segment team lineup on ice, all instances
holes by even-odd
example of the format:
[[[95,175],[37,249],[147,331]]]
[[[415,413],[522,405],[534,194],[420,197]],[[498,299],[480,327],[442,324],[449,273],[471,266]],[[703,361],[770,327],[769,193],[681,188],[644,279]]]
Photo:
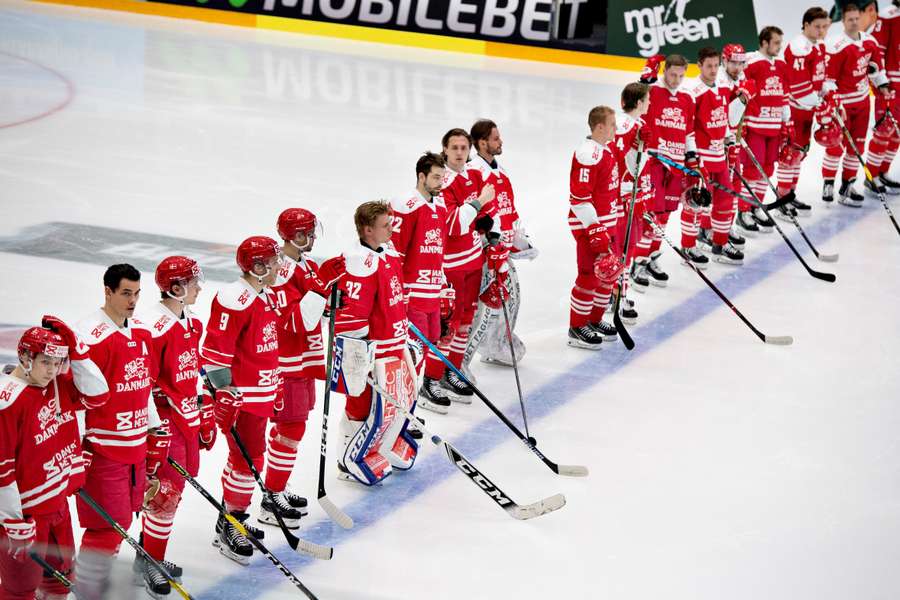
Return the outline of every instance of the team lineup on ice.
[[[203,598],[545,598],[890,598],[897,587],[898,480],[894,469],[897,378],[900,226],[894,214],[900,183],[891,168],[900,144],[900,0],[880,10],[873,0],[805,10],[801,23],[763,24],[757,49],[730,42],[689,56],[656,54],[634,73],[406,49],[3,0],[0,15],[0,177],[5,211],[0,247],[8,287],[0,295],[0,543],[0,599]],[[686,3],[674,0],[667,9],[683,22]]]

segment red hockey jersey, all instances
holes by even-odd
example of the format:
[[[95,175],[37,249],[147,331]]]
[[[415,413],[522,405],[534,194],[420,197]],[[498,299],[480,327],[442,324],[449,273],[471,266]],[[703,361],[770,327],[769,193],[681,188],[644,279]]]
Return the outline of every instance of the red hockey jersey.
[[[337,312],[335,323],[336,333],[369,340],[375,342],[376,358],[402,357],[407,341],[408,322],[403,287],[403,266],[399,257],[390,244],[374,250],[358,242],[344,254],[347,272],[340,284],[344,293],[344,307]]]
[[[883,70],[883,63],[881,53],[874,38],[865,32],[860,32],[858,40],[853,40],[845,32],[840,33],[825,40],[828,56],[826,67],[826,80],[834,82],[836,87],[835,98],[845,107],[869,103],[870,81],[877,86],[887,83],[887,78]],[[869,74],[869,63],[875,64],[875,73]]]
[[[92,450],[120,463],[133,464],[145,459],[146,452],[146,437],[150,421],[150,402],[152,382],[157,378],[157,367],[151,350],[153,342],[151,333],[139,319],[126,320],[124,326],[120,329],[101,308],[77,324],[75,328],[79,336],[90,348],[90,357],[106,378],[109,388],[109,398],[102,407],[87,410],[85,414],[86,439],[91,442]]]
[[[279,324],[278,334],[279,346],[279,361],[282,377],[287,378],[312,378],[325,380],[325,348],[321,324],[321,320],[311,329],[307,329],[301,314],[300,302],[310,292],[327,298],[328,291],[318,275],[318,264],[302,254],[298,262],[287,257],[278,273],[276,281],[272,288],[277,303]]]
[[[202,366],[211,365],[231,368],[232,384],[242,393],[243,405],[242,410],[254,415],[269,417],[273,415],[273,402],[282,391],[279,363],[278,325],[271,292],[267,288],[258,293],[242,278],[221,288],[213,300],[205,338],[200,350]]]
[[[24,515],[49,514],[61,510],[65,505],[72,478],[83,472],[81,438],[74,410],[83,408],[80,404],[80,393],[73,383],[71,373],[60,375],[45,388],[32,386],[12,375],[0,375],[0,518],[20,518]]]
[[[434,312],[440,309],[440,293],[444,283],[443,267],[444,259],[444,246],[447,235],[447,210],[442,197],[425,198],[417,190],[408,199],[391,201],[391,206],[393,213],[393,232],[391,241],[403,265],[404,289],[409,301],[409,307],[426,312]]]
[[[878,44],[883,60],[884,66],[888,80],[895,84],[900,84],[900,8],[893,6],[889,6],[882,9],[872,31],[872,36]]]
[[[619,195],[619,177],[617,157],[608,145],[600,144],[589,137],[581,143],[573,154],[570,173],[570,208],[568,218],[570,229],[575,237],[586,235],[585,230],[591,225],[598,222],[603,224],[611,233],[616,221],[616,205]]]
[[[798,34],[786,47],[784,51],[784,60],[788,67],[788,96],[789,104],[793,109],[810,110],[817,105],[825,76],[826,49],[824,43],[819,41],[811,41],[802,34]]]
[[[501,234],[501,241],[508,246],[512,245],[519,216],[516,207],[513,189],[507,173],[495,160],[493,166],[486,162],[481,156],[476,153],[469,164],[480,171],[482,181],[486,184],[491,183],[495,189],[495,198],[489,208],[488,212],[495,220],[494,230]]]
[[[482,269],[483,260],[482,239],[473,224],[480,214],[468,203],[480,196],[483,186],[480,170],[467,164],[463,171],[458,173],[450,168],[446,169],[443,182],[442,194],[447,211],[447,236],[443,268],[445,272],[453,271],[466,272]]]
[[[726,169],[726,157],[724,141],[728,130],[728,105],[732,89],[721,87],[715,82],[711,87],[698,78],[687,83],[686,87],[695,101],[693,144],[704,168],[711,172],[719,172]]]
[[[620,175],[620,187],[617,207],[620,219],[624,214],[624,201],[630,201],[632,195],[637,156],[637,137],[640,132],[642,140],[646,135],[647,129],[642,118],[634,118],[626,114],[622,114],[616,119],[617,127],[613,145],[615,149],[614,153],[617,161],[617,168]],[[645,142],[641,158],[638,192],[636,198],[638,202],[646,200],[652,193],[652,187],[648,170],[648,156]]]
[[[781,58],[768,58],[757,51],[750,54],[744,73],[746,78],[755,82],[757,91],[747,106],[744,121],[747,129],[764,136],[770,137],[780,135],[783,123],[790,120],[790,109],[788,103],[788,95],[789,70],[786,63]]]
[[[158,374],[155,385],[164,396],[154,392],[154,400],[158,407],[163,406],[171,408],[171,417],[176,427],[187,437],[194,435],[199,427],[199,415],[198,396],[202,390],[202,383],[199,377],[199,346],[203,331],[202,321],[186,311],[181,319],[160,302],[153,305],[144,316],[153,337],[152,351]]]
[[[647,150],[652,150],[683,165],[685,153],[688,147],[688,139],[693,136],[694,112],[694,100],[683,88],[673,91],[668,89],[661,80],[650,86],[650,107],[644,119],[647,126],[645,144]]]

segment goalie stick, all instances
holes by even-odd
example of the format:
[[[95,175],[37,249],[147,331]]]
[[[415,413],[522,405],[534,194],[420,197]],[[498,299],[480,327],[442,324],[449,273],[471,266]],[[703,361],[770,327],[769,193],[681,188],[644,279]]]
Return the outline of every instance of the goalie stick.
[[[268,499],[272,505],[272,511],[276,518],[278,525],[291,548],[299,553],[305,554],[321,560],[330,560],[333,555],[333,548],[317,544],[293,535],[286,527],[273,493],[266,487],[261,477],[237,431],[236,426],[232,426],[229,432],[251,472],[261,491]]]
[[[47,561],[34,551],[28,551],[29,557],[41,567],[46,575],[55,579],[69,591],[69,593],[73,594],[76,600],[84,600],[84,598],[80,593],[76,586],[62,573],[47,562]]]
[[[222,515],[239,533],[245,537],[299,589],[311,600],[318,600],[316,596],[272,553],[262,543],[245,528],[243,524],[227,511],[222,504],[213,497],[209,492],[176,461],[172,458],[168,457],[169,464]]]
[[[640,137],[640,129],[637,133],[638,146],[636,154],[635,172],[633,178],[633,187],[626,225],[626,230],[623,242],[623,254],[621,260],[623,271],[618,277],[616,298],[613,309],[613,322],[623,344],[629,352],[635,348],[634,340],[625,327],[620,315],[620,309],[624,291],[625,272],[631,234],[632,223],[638,188],[640,180],[641,160],[644,142]]]
[[[335,321],[337,308],[340,301],[340,292],[336,283],[330,295],[331,309],[329,320],[328,347],[326,365],[326,383],[324,393],[318,477],[318,502],[329,517],[345,530],[353,527],[354,523],[351,517],[338,507],[327,495],[325,488],[325,476],[328,424],[333,373]]]
[[[793,253],[812,277],[828,282],[836,282],[836,276],[832,273],[826,273],[815,270],[804,260],[790,240],[787,237],[776,221],[771,217],[766,209],[762,209],[772,222],[775,228]],[[732,172],[738,176],[744,186],[752,193],[752,189],[749,183],[739,170],[732,168]],[[755,160],[750,153],[749,148],[746,149],[755,165]],[[799,225],[794,217],[795,224]],[[814,252],[817,251],[810,245]]]
[[[577,465],[560,465],[546,457],[528,437],[523,434],[461,371],[431,342],[427,339],[415,325],[410,322],[409,329],[419,339],[449,368],[464,382],[471,387],[474,393],[524,444],[530,450],[549,468],[554,472],[564,476],[579,477],[588,476],[588,470],[585,466]]]
[[[864,160],[856,146],[853,140],[852,135],[847,128],[843,119],[840,115],[840,110],[836,108],[833,112],[833,114],[841,128],[844,135],[847,140],[850,147],[860,163],[867,179],[872,188],[876,190],[878,189],[873,177]],[[899,236],[900,234],[900,227],[891,209],[888,204],[884,193],[880,192],[875,192],[887,212]]]
[[[804,240],[818,259],[824,262],[837,262],[839,254],[821,254],[808,237],[798,220],[796,216],[790,215],[790,219],[793,224],[798,230]],[[766,175],[756,157],[743,137],[739,137],[739,143],[749,157],[759,173],[765,180],[771,190],[777,196],[777,189]],[[741,179],[742,183],[751,195],[756,197],[752,190],[748,185],[743,176],[737,169],[733,168],[733,172]],[[807,264],[801,259],[800,259],[804,266],[812,276],[813,272]],[[784,239],[784,234],[780,228],[776,223],[776,228]],[[793,252],[800,258],[795,248],[788,242]],[[768,216],[768,207],[763,207],[763,209]],[[827,281],[834,281],[834,279],[824,279]]]
[[[466,458],[452,445],[427,429],[424,422],[397,401],[376,382],[373,378],[369,377],[368,382],[373,388],[378,393],[408,419],[416,422],[417,428],[427,434],[432,443],[445,451],[449,460],[499,506],[515,519],[524,520],[535,518],[560,509],[567,503],[563,494],[557,494],[528,505],[521,505],[516,503]]]
[[[764,334],[759,330],[745,317],[713,282],[695,265],[686,256],[681,249],[676,246],[667,236],[664,231],[649,214],[645,214],[644,218],[658,236],[666,242],[684,261],[719,297],[751,330],[760,340],[766,343],[776,345],[790,345],[794,342],[792,336],[769,336]]]
[[[177,580],[172,575],[167,568],[154,558],[142,547],[140,543],[130,536],[124,528],[120,525],[89,495],[87,491],[82,488],[76,492],[94,511],[116,531],[118,535],[134,549],[138,555],[139,555],[149,563],[167,580],[171,587],[177,591],[180,596],[186,600],[193,600],[193,598]]]

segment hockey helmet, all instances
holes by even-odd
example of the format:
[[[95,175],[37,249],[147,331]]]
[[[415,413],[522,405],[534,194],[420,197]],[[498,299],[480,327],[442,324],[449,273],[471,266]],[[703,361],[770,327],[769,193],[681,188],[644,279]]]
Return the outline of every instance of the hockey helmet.
[[[246,273],[253,272],[254,265],[268,263],[271,259],[280,257],[281,253],[280,247],[274,239],[266,236],[253,236],[246,239],[238,246],[236,256],[236,261],[241,270]]]
[[[821,125],[814,134],[814,138],[817,143],[826,148],[838,147],[841,143],[841,131],[837,124],[833,121],[829,122],[829,123]]]
[[[185,285],[195,279],[203,282],[203,275],[202,270],[196,260],[186,257],[177,255],[168,257],[162,260],[157,267],[155,273],[155,280],[161,291],[169,293],[174,285]]]
[[[39,354],[44,354],[52,358],[66,358],[68,355],[68,347],[65,341],[61,335],[48,329],[40,327],[32,327],[25,331],[19,341],[17,349],[19,354],[25,354],[32,358]]]

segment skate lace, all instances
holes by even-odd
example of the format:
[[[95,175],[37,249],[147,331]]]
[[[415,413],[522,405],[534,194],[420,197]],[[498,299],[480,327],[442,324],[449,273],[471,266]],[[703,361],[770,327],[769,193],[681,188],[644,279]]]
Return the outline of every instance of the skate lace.
[[[162,586],[169,583],[163,574],[154,566],[148,564],[148,570],[147,577],[153,587]]]
[[[297,514],[297,510],[290,503],[283,493],[273,494],[276,507],[282,515],[293,519]]]
[[[307,504],[306,499],[300,496],[289,491],[285,490],[281,494],[292,507],[297,506],[301,506]]]
[[[229,522],[227,525],[226,535],[229,543],[236,546],[249,546],[250,544],[246,537],[242,534]],[[250,531],[249,527],[247,531]]]

